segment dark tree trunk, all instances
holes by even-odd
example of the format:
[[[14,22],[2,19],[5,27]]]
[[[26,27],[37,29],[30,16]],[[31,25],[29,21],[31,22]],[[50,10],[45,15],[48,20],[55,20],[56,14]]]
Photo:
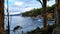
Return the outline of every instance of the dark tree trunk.
[[[56,28],[53,30],[52,34],[60,34],[60,0],[56,0],[56,5],[57,9],[56,7],[57,11],[56,11],[58,16],[57,17],[57,22],[56,23],[58,24]]]
[[[43,11],[44,23],[44,29],[46,27],[47,23],[47,15],[46,14],[47,10],[46,6],[47,2],[47,0],[43,0],[43,4],[42,9],[43,7]]]
[[[43,9],[42,13],[41,13],[44,18],[44,23],[43,21],[44,25],[43,23],[44,29],[46,27],[47,23],[47,14],[46,16],[47,9],[46,8],[47,0],[41,0],[43,1],[39,0],[38,0],[41,4]]]
[[[57,24],[60,24],[60,0],[56,0],[56,4],[57,8],[56,7],[57,11],[57,16],[58,14],[57,19]]]
[[[60,0],[58,0],[57,10],[58,16],[58,22],[60,25]]]
[[[0,0],[0,34],[4,34],[4,0]]]

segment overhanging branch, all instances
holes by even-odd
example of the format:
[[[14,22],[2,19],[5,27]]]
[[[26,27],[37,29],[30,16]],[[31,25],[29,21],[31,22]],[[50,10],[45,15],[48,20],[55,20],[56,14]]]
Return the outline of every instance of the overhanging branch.
[[[43,7],[43,4],[41,0],[36,0],[40,2]]]

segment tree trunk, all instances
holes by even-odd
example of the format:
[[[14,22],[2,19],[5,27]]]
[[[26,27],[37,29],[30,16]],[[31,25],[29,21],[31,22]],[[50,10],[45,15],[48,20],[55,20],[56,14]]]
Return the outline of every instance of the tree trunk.
[[[47,9],[46,8],[47,0],[41,0],[43,1],[39,0],[38,0],[41,4],[43,9],[42,13],[40,14],[42,14],[44,18],[43,27],[45,28],[47,24],[47,14],[46,16]]]
[[[47,2],[47,0],[43,0],[43,4],[42,8],[43,6],[43,11],[44,23],[44,29],[46,27],[47,23],[47,15],[46,14],[47,10],[46,6]]]
[[[56,7],[57,11],[56,10],[57,14],[57,22],[56,23],[58,24],[56,28],[53,30],[52,34],[60,34],[60,0],[56,0],[56,5],[57,9]]]
[[[4,34],[4,0],[0,0],[0,34]]]
[[[57,11],[57,16],[58,14],[57,19],[57,24],[60,24],[60,0],[56,0],[57,9],[56,7]]]
[[[57,8],[58,18],[58,24],[60,24],[60,0],[58,0]]]

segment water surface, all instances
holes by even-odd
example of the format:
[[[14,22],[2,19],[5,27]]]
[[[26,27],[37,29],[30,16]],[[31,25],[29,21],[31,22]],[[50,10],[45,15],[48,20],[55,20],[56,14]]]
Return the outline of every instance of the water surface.
[[[20,26],[23,28],[19,30],[22,31],[23,30],[25,32],[33,30],[37,28],[38,27],[42,28],[43,26],[43,20],[41,19],[32,19],[31,17],[27,17],[17,16],[10,16],[10,30],[13,30],[15,28],[13,27]],[[7,23],[8,19],[7,21],[7,16],[5,16],[5,30],[6,28]],[[48,24],[54,24],[54,21],[48,21]],[[13,34],[13,31],[11,31],[11,34]]]

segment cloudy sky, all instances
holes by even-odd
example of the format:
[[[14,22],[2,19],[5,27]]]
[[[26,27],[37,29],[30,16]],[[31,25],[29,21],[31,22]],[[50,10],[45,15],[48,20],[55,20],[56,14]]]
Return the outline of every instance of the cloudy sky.
[[[12,15],[13,12],[13,14],[18,13],[25,12],[30,10],[34,8],[41,8],[41,4],[36,0],[8,0],[9,7],[9,11]],[[47,6],[51,6],[51,5],[55,4],[55,0],[50,0],[49,2],[48,0]],[[6,14],[7,4],[7,0],[5,0],[5,4],[4,2],[5,8],[5,12]]]

